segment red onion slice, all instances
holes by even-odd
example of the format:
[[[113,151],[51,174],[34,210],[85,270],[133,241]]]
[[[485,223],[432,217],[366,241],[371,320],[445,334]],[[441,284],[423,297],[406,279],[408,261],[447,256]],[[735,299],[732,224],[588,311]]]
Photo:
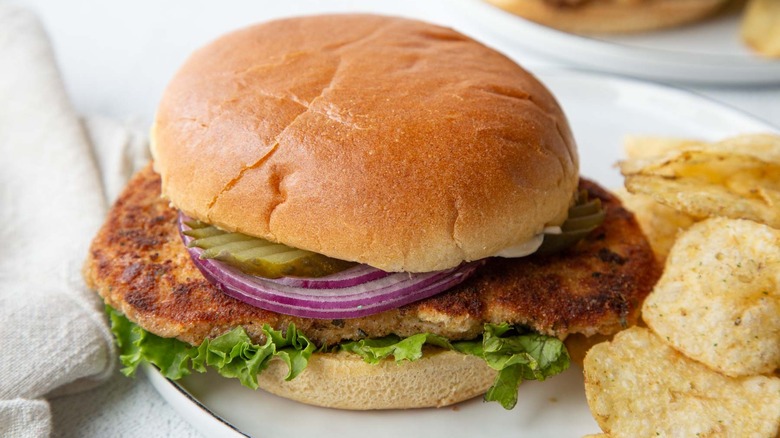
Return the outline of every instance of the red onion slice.
[[[353,286],[385,277],[391,274],[389,273],[370,266],[361,264],[337,273],[326,276],[314,278],[284,277],[266,280],[283,285],[295,287],[322,289],[332,289]]]
[[[470,276],[481,263],[477,262],[467,263],[452,269],[427,273],[389,273],[362,265],[323,278],[293,278],[269,279],[245,274],[238,269],[216,260],[201,258],[202,248],[188,248],[193,262],[206,278],[228,295],[253,306],[280,313],[307,318],[326,319],[354,318],[374,314],[402,306],[440,293],[460,283]],[[180,217],[179,230],[186,246],[193,238],[182,234],[187,228],[184,222],[185,218]]]

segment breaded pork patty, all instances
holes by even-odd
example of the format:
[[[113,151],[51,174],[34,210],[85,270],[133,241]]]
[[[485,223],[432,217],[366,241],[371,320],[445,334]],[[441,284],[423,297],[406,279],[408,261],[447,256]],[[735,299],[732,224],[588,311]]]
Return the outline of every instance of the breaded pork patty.
[[[580,184],[593,197],[600,198],[606,210],[605,222],[574,247],[554,256],[533,256],[516,259],[490,258],[474,276],[447,292],[392,310],[361,318],[328,320],[293,317],[253,307],[226,295],[205,279],[192,262],[177,230],[177,212],[160,195],[160,178],[149,165],[135,176],[110,211],[106,222],[93,242],[85,268],[85,278],[107,303],[147,330],[162,337],[173,337],[197,346],[205,337],[214,337],[241,325],[255,342],[263,342],[261,327],[266,323],[276,329],[285,329],[291,322],[317,345],[331,345],[342,341],[395,334],[403,337],[423,332],[439,334],[452,340],[471,339],[482,333],[484,323],[507,323],[525,325],[539,332],[562,338],[571,333],[610,334],[636,320],[642,302],[660,275],[652,251],[631,213],[622,207],[618,200],[594,183],[582,180]]]

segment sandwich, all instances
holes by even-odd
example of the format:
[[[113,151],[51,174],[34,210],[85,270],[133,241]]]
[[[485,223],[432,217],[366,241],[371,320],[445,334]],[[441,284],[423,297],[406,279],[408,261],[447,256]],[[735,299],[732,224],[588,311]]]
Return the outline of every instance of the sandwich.
[[[544,85],[510,59],[451,29],[409,19],[369,15],[327,15],[284,19],[256,25],[226,35],[195,52],[173,78],[162,97],[151,132],[152,162],[132,178],[92,243],[84,270],[86,281],[105,301],[127,375],[147,361],[172,380],[209,368],[245,384],[308,404],[347,409],[393,409],[445,406],[483,394],[507,408],[514,406],[522,380],[542,380],[565,370],[571,360],[564,341],[568,336],[607,336],[634,323],[641,303],[659,276],[653,252],[631,213],[612,194],[579,176],[577,149],[564,113]]]
[[[573,33],[590,34],[636,33],[674,27],[701,20],[719,11],[727,4],[729,0],[485,0],[490,3],[514,14],[546,26]]]

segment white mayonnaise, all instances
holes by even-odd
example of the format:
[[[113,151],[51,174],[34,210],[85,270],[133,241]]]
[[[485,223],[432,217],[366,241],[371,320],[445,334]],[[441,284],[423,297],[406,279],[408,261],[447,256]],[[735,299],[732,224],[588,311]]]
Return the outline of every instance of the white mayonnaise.
[[[508,247],[498,252],[495,256],[507,258],[515,258],[524,257],[534,253],[542,244],[545,234],[561,234],[563,230],[558,226],[551,226],[549,227],[545,227],[542,233],[537,234],[527,241],[520,244]]]

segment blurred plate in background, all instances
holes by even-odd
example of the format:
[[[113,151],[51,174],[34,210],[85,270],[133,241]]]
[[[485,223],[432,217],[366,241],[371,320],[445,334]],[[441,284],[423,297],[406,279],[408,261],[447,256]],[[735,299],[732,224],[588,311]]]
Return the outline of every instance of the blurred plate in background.
[[[740,13],[728,13],[711,19],[677,28],[633,35],[603,36],[594,37],[571,34],[534,23],[507,12],[482,0],[456,0],[460,10],[487,31],[509,44],[517,46],[558,61],[592,70],[615,73],[648,79],[703,84],[759,84],[780,83],[780,60],[771,60],[757,56],[742,44],[739,35]]]

